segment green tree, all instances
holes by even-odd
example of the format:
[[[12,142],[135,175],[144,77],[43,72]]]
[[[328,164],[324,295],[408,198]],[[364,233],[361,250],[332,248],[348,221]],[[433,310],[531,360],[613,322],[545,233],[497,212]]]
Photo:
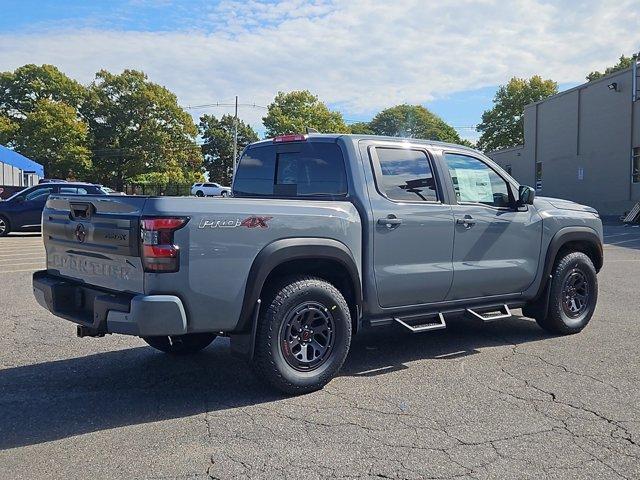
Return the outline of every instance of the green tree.
[[[287,93],[279,92],[272,103],[268,107],[268,114],[262,119],[268,137],[285,134],[300,133],[305,133],[307,127],[313,128],[322,133],[349,133],[349,128],[344,122],[342,115],[338,112],[330,111],[324,103],[308,91],[294,91]]]
[[[477,146],[481,150],[490,151],[524,144],[524,109],[526,105],[539,101],[557,93],[558,87],[555,81],[543,79],[539,76],[534,76],[529,79],[512,78],[507,85],[500,86],[494,98],[494,107],[483,113],[481,122],[477,127],[477,131],[481,133]]]
[[[349,125],[350,133],[354,134],[371,135],[375,134],[369,123],[370,122],[356,122]]]
[[[590,73],[585,77],[589,81],[593,81],[608,75],[624,69],[630,68],[637,59],[639,54],[635,54],[630,57],[623,55],[619,58],[619,62],[615,65],[611,67],[606,68],[604,72],[596,71]]]
[[[456,130],[445,122],[439,117],[421,105],[413,105],[403,104],[392,107],[386,109],[377,114],[369,124],[370,129],[377,135],[412,138],[443,141],[460,144],[461,140]]]
[[[15,136],[19,128],[17,124],[9,118],[5,116],[0,115],[0,145],[6,145],[12,142],[15,138]]]
[[[234,117],[230,115],[224,115],[219,119],[212,115],[203,115],[200,119],[199,127],[200,135],[204,141],[202,148],[205,168],[209,173],[209,178],[224,185],[230,185],[233,173],[233,150],[234,128]],[[238,119],[238,153],[247,145],[258,140],[258,136],[251,126]]]
[[[200,176],[202,169],[202,155],[195,141],[197,129],[190,115],[179,106],[175,95],[165,88],[150,81],[142,71],[126,70],[120,74],[113,74],[103,70],[96,74],[96,78],[89,88],[89,97],[82,110],[89,123],[93,154],[95,179],[120,189],[128,182],[148,178],[148,174],[154,173],[156,179],[189,181]]]
[[[43,165],[47,175],[63,178],[79,178],[90,169],[90,158],[88,154],[88,145],[87,124],[80,116],[79,109],[86,98],[87,91],[85,87],[65,75],[52,65],[39,66],[30,64],[17,68],[14,72],[0,72],[0,143],[8,145],[19,152]]]
[[[29,64],[18,68],[13,72],[0,72],[0,114],[15,120],[22,120],[35,109],[40,100],[49,100],[64,103],[78,110],[86,96],[86,87],[68,77],[53,65],[44,65],[40,66]]]
[[[46,99],[41,99],[35,104],[35,109],[26,116],[20,127],[20,133],[14,142],[16,150],[28,157],[43,165],[48,176],[53,178],[74,179],[84,179],[91,169],[91,153],[88,147],[88,128],[86,123],[79,119],[74,108],[66,104]]]

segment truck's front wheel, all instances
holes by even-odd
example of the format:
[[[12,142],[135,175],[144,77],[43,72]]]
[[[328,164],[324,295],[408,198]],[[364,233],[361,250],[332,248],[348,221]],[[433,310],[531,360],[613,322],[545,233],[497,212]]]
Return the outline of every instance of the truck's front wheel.
[[[143,340],[152,347],[163,352],[178,355],[182,355],[195,353],[207,347],[217,336],[211,333],[195,333],[175,336],[155,336],[143,337]]]
[[[550,287],[550,294],[548,310],[545,316],[540,316],[536,319],[538,324],[545,330],[554,334],[564,335],[578,333],[588,324],[595,310],[598,293],[598,287],[596,271],[590,258],[582,252],[569,252],[560,258],[555,265]]]
[[[343,295],[330,283],[320,278],[305,276],[300,276],[287,279],[266,299],[257,329],[254,362],[258,376],[285,393],[294,394],[302,394],[320,389],[336,375],[346,358],[350,346],[352,329],[349,309]]]

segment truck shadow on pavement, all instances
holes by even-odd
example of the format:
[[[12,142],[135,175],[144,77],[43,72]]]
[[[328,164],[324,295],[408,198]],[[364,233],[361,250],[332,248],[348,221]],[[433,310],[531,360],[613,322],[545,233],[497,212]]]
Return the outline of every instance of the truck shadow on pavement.
[[[284,398],[258,381],[245,361],[231,356],[226,339],[219,339],[205,351],[189,357],[170,357],[145,346],[0,370],[0,450],[41,443],[108,429],[189,416],[275,401]],[[481,354],[480,348],[526,343],[548,338],[532,320],[517,318],[485,325],[465,319],[450,322],[449,329],[428,334],[416,335],[395,326],[366,331],[355,337],[350,354],[340,376],[375,376],[409,368],[406,364],[415,360],[438,361],[453,361],[462,356]]]

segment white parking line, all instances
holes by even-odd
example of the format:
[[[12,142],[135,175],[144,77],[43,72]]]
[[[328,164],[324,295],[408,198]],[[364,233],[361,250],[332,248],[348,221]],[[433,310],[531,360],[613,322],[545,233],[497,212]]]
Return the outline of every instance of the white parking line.
[[[612,234],[606,235],[605,233],[604,238],[605,240],[609,238],[617,237],[621,236],[634,235],[637,233],[635,232],[629,232],[625,233]]]
[[[0,268],[6,267],[10,267],[12,265],[22,265],[16,262],[23,262],[26,260],[30,260],[34,265],[37,263],[44,263],[45,257],[35,257],[33,258],[4,258],[0,259]]]
[[[31,253],[14,253],[8,254],[0,253],[0,257],[10,257],[29,256],[36,256],[37,253],[40,253],[38,252],[33,252]],[[45,253],[43,252],[42,252],[43,254]]]
[[[615,242],[605,243],[605,246],[613,245],[617,245],[626,243],[635,242],[640,242],[640,237],[637,237],[632,239],[619,241]]]
[[[34,272],[38,269],[24,269],[22,270],[3,271],[0,271],[0,275],[5,274],[17,273],[22,272]]]
[[[45,243],[41,240],[37,240],[39,241],[35,241],[23,242],[24,241],[18,242],[4,242],[0,241],[0,245],[15,245],[13,246],[20,245],[42,245]]]
[[[41,240],[37,242],[0,242],[0,246],[17,247],[23,246],[26,245],[44,245]]]
[[[4,265],[0,264],[0,269],[3,267],[11,267],[23,265],[44,265],[44,261],[40,261],[38,262],[16,263],[11,263]],[[2,273],[2,270],[0,270],[0,273]]]

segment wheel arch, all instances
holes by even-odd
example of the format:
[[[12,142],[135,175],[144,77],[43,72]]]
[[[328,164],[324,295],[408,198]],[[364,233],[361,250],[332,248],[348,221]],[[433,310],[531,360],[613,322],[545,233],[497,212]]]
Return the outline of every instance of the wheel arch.
[[[604,257],[602,243],[600,238],[596,231],[589,227],[579,226],[561,228],[552,238],[547,249],[541,283],[535,296],[525,307],[525,315],[534,317],[545,315],[548,307],[549,299],[549,286],[554,266],[562,254],[569,251],[576,251],[584,253],[592,260],[597,273],[602,268]]]
[[[545,276],[551,273],[554,266],[559,255],[567,251],[576,251],[584,253],[592,260],[597,273],[602,268],[603,262],[603,251],[601,239],[595,231],[588,227],[577,227],[566,227],[559,230],[553,237],[547,250],[547,254],[545,262]]]
[[[350,308],[354,330],[358,330],[362,308],[362,286],[358,268],[351,252],[346,245],[336,240],[324,238],[290,238],[275,241],[264,247],[255,258],[249,271],[237,331],[242,332],[250,331],[255,314],[256,305],[265,290],[276,278],[296,274],[309,274],[321,277],[332,283],[343,294]]]

